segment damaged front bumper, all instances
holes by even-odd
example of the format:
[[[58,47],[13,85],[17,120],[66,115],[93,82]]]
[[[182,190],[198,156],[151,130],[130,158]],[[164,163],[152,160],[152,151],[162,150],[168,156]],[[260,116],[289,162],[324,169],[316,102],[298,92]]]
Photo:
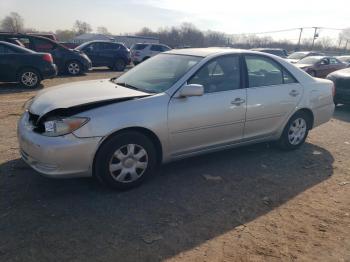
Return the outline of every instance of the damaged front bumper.
[[[34,127],[31,122],[30,124],[28,112],[25,112],[19,121],[17,130],[21,156],[23,160],[38,172],[50,177],[60,178],[92,176],[92,165],[94,156],[102,137],[79,138],[72,134],[56,137],[48,137],[34,131]]]

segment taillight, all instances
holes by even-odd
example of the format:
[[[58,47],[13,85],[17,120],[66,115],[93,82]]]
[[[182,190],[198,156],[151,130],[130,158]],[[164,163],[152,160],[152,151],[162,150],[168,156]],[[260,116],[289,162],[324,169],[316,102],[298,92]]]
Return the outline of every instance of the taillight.
[[[44,54],[43,56],[43,60],[49,62],[49,63],[53,63],[53,59],[51,54]]]

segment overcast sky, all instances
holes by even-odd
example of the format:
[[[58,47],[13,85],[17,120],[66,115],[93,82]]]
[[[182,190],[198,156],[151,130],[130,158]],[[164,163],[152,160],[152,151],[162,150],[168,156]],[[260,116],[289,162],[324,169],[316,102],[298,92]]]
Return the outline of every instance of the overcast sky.
[[[71,29],[74,21],[78,19],[88,22],[95,28],[99,26],[106,26],[111,33],[118,34],[134,32],[145,26],[155,30],[161,27],[175,26],[185,22],[190,22],[200,29],[205,30],[217,30],[229,33],[249,33],[310,26],[318,26],[336,28],[350,27],[350,0],[335,0],[331,1],[313,0],[293,0],[289,1],[273,0],[244,0],[240,1],[226,0],[205,1],[201,0],[58,0],[0,0],[0,20],[11,11],[17,12],[24,18],[26,27],[47,31],[54,31],[58,29]],[[299,32],[295,31],[290,33],[270,35],[280,38],[284,36],[296,40]],[[336,36],[338,32],[324,29],[320,36]],[[312,30],[305,31],[305,36],[312,35]]]

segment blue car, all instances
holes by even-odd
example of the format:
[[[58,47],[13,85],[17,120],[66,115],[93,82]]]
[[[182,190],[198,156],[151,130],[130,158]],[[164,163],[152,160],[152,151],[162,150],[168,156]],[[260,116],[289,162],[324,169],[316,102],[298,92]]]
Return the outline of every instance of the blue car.
[[[131,59],[130,58],[130,51],[124,44],[120,43],[105,41],[91,41],[82,44],[74,49],[84,52],[88,56],[92,62],[92,67],[99,67],[106,66],[116,71],[124,71],[125,67],[130,64]]]

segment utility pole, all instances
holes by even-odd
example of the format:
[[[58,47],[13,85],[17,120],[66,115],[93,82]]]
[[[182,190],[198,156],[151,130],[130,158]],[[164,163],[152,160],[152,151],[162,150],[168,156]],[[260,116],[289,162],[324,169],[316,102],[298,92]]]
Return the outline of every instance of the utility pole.
[[[312,27],[316,30],[314,30],[314,34],[313,39],[311,51],[312,49],[313,51],[315,39],[318,37],[317,31],[318,27]]]
[[[301,38],[303,30],[303,28],[300,28],[300,31],[298,43],[296,51],[299,51],[300,50]]]
[[[347,39],[346,42],[344,50],[345,52],[347,50],[347,46],[349,41],[349,39]]]

